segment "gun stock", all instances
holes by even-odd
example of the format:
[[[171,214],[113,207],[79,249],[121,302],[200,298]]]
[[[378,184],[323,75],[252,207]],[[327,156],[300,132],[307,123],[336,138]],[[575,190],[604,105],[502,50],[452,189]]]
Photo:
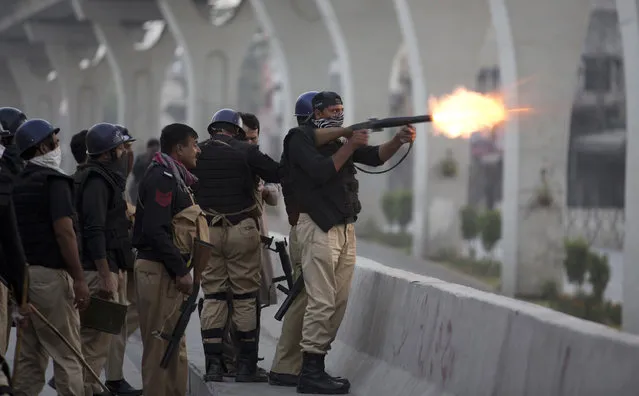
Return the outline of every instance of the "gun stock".
[[[287,284],[289,290],[292,290],[294,283],[293,278],[291,261],[286,248],[287,246],[285,241],[277,241],[275,244],[280,260],[281,264]]]
[[[286,298],[274,316],[275,320],[281,321],[286,313],[290,308],[292,304],[302,291],[304,288],[304,281],[303,276],[302,274],[296,279],[288,293]]]
[[[160,367],[164,369],[168,368],[169,363],[178,349],[182,338],[186,330],[189,321],[192,314],[197,307],[197,300],[200,289],[200,283],[201,273],[205,267],[212,253],[213,245],[198,239],[195,239],[194,244],[191,261],[194,272],[193,277],[193,288],[192,292],[187,299],[182,302],[180,309],[180,316],[171,334],[167,336],[160,334],[161,337],[168,340],[169,342],[160,363]]]

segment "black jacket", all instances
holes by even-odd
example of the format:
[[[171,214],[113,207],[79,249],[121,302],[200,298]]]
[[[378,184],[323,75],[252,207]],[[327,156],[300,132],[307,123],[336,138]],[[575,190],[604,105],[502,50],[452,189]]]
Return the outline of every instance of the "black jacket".
[[[185,276],[189,271],[186,265],[187,257],[183,257],[173,242],[172,235],[172,219],[179,212],[192,205],[188,192],[179,188],[177,181],[169,169],[163,166],[154,164],[147,171],[139,184],[139,197],[136,209],[136,219],[134,223],[133,240],[133,246],[138,249],[138,258],[159,262],[163,263],[171,276]]]
[[[127,207],[124,195],[125,179],[102,164],[91,160],[86,164],[80,166],[74,177],[76,188],[76,204],[81,232],[83,267],[88,270],[97,270],[95,260],[107,258],[111,271],[117,273],[119,269],[129,270],[133,268],[133,259],[131,238],[129,234],[131,223],[126,213]]]
[[[13,186],[13,178],[8,169],[0,164],[0,259],[3,263],[0,267],[0,275],[4,284],[12,290],[17,301],[21,301],[24,291],[23,285],[26,259],[20,238],[11,194]]]
[[[290,180],[287,187],[290,202],[294,200],[301,213],[307,213],[311,218],[325,233],[335,225],[354,222],[361,209],[361,204],[358,197],[359,184],[355,176],[357,172],[354,163],[356,162],[371,166],[378,166],[384,164],[379,157],[379,146],[367,146],[357,149],[341,169],[336,171],[332,157],[341,147],[343,143],[339,139],[319,147],[315,147],[315,136],[313,127],[304,126],[291,129],[285,138],[284,150],[287,158],[286,171],[281,172]]]

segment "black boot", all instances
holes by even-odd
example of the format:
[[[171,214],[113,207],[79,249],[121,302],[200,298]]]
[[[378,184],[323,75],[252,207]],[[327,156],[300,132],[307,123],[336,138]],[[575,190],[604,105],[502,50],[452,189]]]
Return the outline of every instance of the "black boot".
[[[297,385],[299,376],[297,375],[285,373],[279,373],[271,371],[268,375],[268,380],[269,384],[275,386],[296,387]]]
[[[324,363],[325,355],[321,354],[315,354],[303,352],[303,363],[297,386],[297,393],[308,394],[348,394],[350,389],[350,384],[335,380],[324,371]]]
[[[141,396],[143,393],[142,389],[136,389],[131,386],[125,379],[114,381],[106,381],[105,384],[114,395],[123,396]]]
[[[237,371],[235,379],[236,382],[267,382],[268,378],[266,374],[263,370],[258,369],[256,360],[250,355],[239,355],[237,359]]]
[[[211,355],[205,356],[206,373],[204,376],[204,382],[223,382],[224,368],[222,356],[221,354],[217,355]]]
[[[342,383],[346,385],[350,388],[350,384],[351,385],[348,379],[340,377],[334,377],[327,373],[331,379],[335,380],[334,381]],[[325,361],[324,358],[321,362],[321,368],[325,373]]]

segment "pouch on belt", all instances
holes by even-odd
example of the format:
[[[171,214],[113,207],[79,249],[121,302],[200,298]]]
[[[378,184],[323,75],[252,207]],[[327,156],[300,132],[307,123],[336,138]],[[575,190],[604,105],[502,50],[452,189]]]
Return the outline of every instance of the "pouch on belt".
[[[103,332],[116,335],[120,334],[125,322],[128,305],[122,304],[92,296],[88,308],[80,313],[82,327],[89,328]]]

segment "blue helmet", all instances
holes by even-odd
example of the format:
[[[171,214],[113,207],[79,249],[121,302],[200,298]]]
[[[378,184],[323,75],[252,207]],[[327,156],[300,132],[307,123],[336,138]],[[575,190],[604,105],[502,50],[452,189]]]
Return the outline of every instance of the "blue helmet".
[[[109,151],[126,142],[126,140],[121,130],[118,126],[108,123],[99,123],[92,126],[88,131],[86,137],[87,153],[90,155],[98,155]]]
[[[60,129],[55,127],[47,121],[40,119],[32,119],[23,123],[17,130],[15,135],[16,143],[20,156],[29,149],[36,146],[45,140],[45,139],[53,134],[59,133]]]
[[[0,110],[0,137],[13,136],[15,135],[17,130],[27,119],[26,115],[20,110],[16,108],[10,107],[2,107]]]
[[[312,115],[313,111],[312,100],[314,96],[319,93],[316,91],[309,91],[300,95],[297,99],[295,106],[295,117],[308,117]]]
[[[241,117],[240,113],[234,110],[230,109],[221,109],[214,114],[209,125],[207,129],[209,133],[213,133],[214,129],[219,129],[225,124],[229,124],[234,126],[238,128],[240,133],[244,133],[244,126]]]

